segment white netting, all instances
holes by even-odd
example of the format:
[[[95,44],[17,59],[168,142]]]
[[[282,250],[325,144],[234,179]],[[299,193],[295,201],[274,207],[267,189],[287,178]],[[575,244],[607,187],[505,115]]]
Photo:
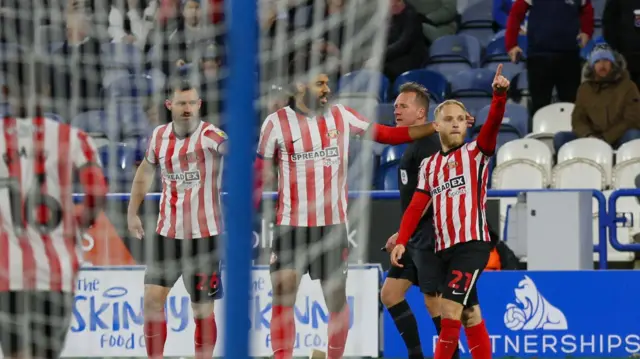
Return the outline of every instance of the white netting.
[[[38,93],[45,116],[78,127],[90,134],[99,150],[111,192],[124,194],[110,198],[105,213],[83,238],[86,264],[96,266],[142,265],[152,249],[153,243],[131,239],[127,231],[127,201],[135,171],[143,157],[152,128],[171,120],[171,113],[165,108],[166,85],[173,76],[189,78],[197,87],[203,100],[201,118],[224,129],[226,122],[237,120],[223,117],[223,112],[230,96],[250,96],[255,88],[259,92],[255,123],[246,129],[256,140],[261,121],[270,113],[287,103],[293,79],[288,72],[289,61],[299,52],[328,52],[333,66],[317,62],[320,57],[312,56],[313,71],[324,68],[331,79],[332,101],[351,106],[374,122],[377,103],[387,96],[380,93],[381,79],[365,75],[350,79],[350,85],[338,88],[339,78],[364,66],[376,67],[380,64],[385,44],[388,1],[381,0],[258,0],[259,26],[259,84],[247,84],[246,94],[224,93],[226,74],[224,0],[56,0],[0,1],[0,63],[37,63],[43,65]],[[64,356],[94,357],[145,356],[142,320],[143,271],[111,269],[106,271],[83,271],[78,282],[76,302]],[[377,272],[361,270],[350,276],[348,294],[351,301],[355,301],[354,321],[346,354],[368,356],[378,350],[378,329]],[[308,355],[312,348],[326,349],[326,322],[328,314],[318,284],[303,282],[298,306],[297,354]],[[172,292],[167,302],[167,314],[170,328],[165,353],[169,356],[192,356],[194,322],[189,314],[188,295],[181,286]],[[254,273],[254,302],[250,313],[254,343],[252,353],[264,355],[270,352],[269,331],[265,321],[270,302],[268,271],[259,270]],[[349,190],[371,190],[374,186],[374,163],[381,150],[367,141],[351,140]],[[370,209],[368,195],[351,200],[349,207],[349,239],[354,248],[351,255],[352,263],[367,262]],[[256,245],[263,249],[256,264],[269,264],[274,202],[267,200],[262,205],[262,233],[256,233]],[[140,211],[147,233],[153,233],[158,215],[159,195],[145,201]],[[3,92],[0,96],[0,115],[18,116],[17,110],[9,104]],[[11,66],[4,66],[0,72],[0,85],[10,85],[13,74]],[[161,192],[161,181],[156,179],[150,192]],[[223,337],[221,332],[216,353],[220,353]],[[274,180],[265,190],[278,189]],[[219,314],[218,327],[223,328],[224,318]],[[310,255],[321,255],[322,249]]]

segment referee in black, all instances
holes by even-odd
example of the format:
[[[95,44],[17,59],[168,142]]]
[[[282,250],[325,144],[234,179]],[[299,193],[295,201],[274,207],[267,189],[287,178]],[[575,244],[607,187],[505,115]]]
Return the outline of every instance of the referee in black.
[[[438,333],[440,332],[439,287],[444,279],[440,269],[439,259],[435,254],[435,230],[433,224],[433,209],[429,206],[413,236],[407,246],[407,251],[402,260],[403,267],[392,266],[381,290],[381,300],[388,310],[407,347],[409,359],[424,359],[416,319],[405,299],[406,292],[413,285],[418,286],[424,295],[425,303]],[[438,136],[430,136],[409,144],[401,159],[398,172],[401,205],[403,213],[411,201],[417,184],[421,161],[441,150]],[[426,123],[429,109],[429,95],[427,89],[413,81],[401,86],[394,105],[395,109],[394,113],[397,126],[412,126]],[[394,233],[387,242],[385,248],[389,253],[395,245],[398,233]],[[452,359],[459,359],[459,354],[457,350]]]

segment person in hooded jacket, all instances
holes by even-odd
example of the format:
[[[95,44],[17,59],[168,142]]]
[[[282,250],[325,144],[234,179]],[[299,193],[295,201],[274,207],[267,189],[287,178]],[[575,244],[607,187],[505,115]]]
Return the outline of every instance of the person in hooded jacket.
[[[583,80],[578,90],[572,117],[572,132],[558,132],[554,138],[554,144],[556,151],[564,144],[577,138],[585,138],[589,137],[602,139],[615,148],[626,142],[640,137],[640,94],[637,87],[630,77],[624,57],[607,46],[603,45],[595,48],[590,54],[587,62],[583,68]]]

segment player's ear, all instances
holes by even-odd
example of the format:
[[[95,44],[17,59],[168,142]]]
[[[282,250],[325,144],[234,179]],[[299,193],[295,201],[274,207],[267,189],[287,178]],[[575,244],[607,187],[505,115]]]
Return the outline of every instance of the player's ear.
[[[306,86],[305,84],[301,82],[297,82],[295,85],[296,94],[301,94],[305,92],[306,90]]]
[[[438,132],[440,132],[440,120],[439,122],[437,118],[433,121],[435,131]]]
[[[202,105],[202,99],[199,99],[197,103],[197,108],[200,109]]]
[[[165,100],[165,107],[169,110],[173,109],[172,108],[172,104],[171,100],[167,100],[169,99]]]
[[[418,110],[418,114],[419,118],[423,118],[426,117],[426,113],[427,111],[425,107],[420,107]]]

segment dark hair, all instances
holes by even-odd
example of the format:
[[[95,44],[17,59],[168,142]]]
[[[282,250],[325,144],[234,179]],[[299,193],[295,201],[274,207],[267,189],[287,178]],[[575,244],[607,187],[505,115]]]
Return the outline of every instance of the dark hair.
[[[168,85],[166,89],[166,97],[171,98],[175,92],[179,92],[193,90],[191,89],[198,91],[198,87],[193,84],[193,83],[183,76],[176,76],[168,82]]]
[[[329,75],[337,70],[338,61],[337,57],[329,56],[324,52],[300,52],[292,56],[288,66],[288,71],[289,83],[294,84],[300,81],[304,81],[312,75],[312,71],[317,70],[316,72]]]
[[[429,110],[430,98],[428,90],[424,86],[414,82],[403,83],[399,88],[399,93],[414,93],[416,97],[416,101],[423,107],[428,111]]]

